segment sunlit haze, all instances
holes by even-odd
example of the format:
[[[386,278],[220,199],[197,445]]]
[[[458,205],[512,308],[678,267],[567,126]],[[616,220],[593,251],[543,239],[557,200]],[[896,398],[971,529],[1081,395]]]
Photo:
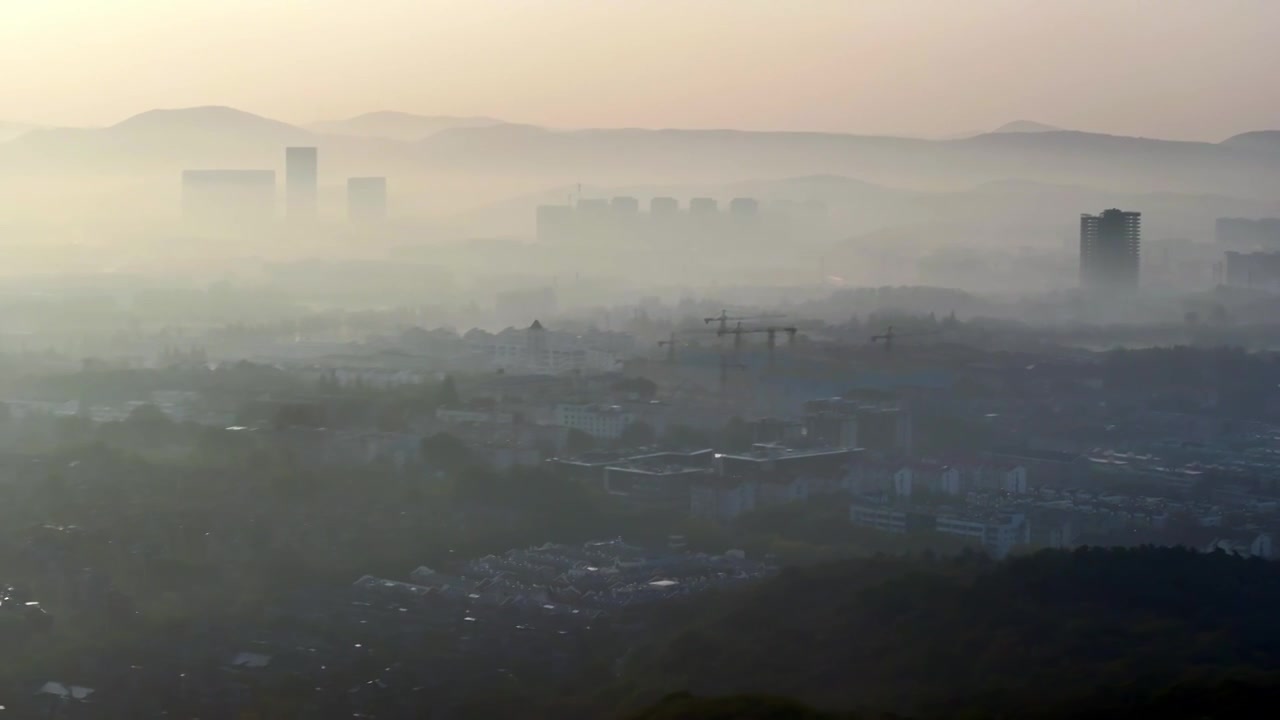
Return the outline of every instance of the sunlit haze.
[[[1274,69],[1280,66],[1280,3],[1264,0],[801,0],[630,0],[366,0],[11,0],[0,11],[0,120],[59,125],[105,125],[155,107],[227,105],[298,124],[386,109],[436,115],[486,115],[510,121],[564,127],[663,127],[813,130],[938,137],[984,130],[1018,118],[1095,132],[1216,141],[1238,132],[1280,126],[1280,96],[1273,92]]]
[[[541,720],[1093,720],[1254,718],[1280,705],[1280,24],[1280,0],[0,0],[0,719]]]

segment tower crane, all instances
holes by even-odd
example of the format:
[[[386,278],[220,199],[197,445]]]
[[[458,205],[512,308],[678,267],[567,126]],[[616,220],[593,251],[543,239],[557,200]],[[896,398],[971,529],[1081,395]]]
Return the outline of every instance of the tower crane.
[[[873,335],[870,339],[870,343],[882,342],[886,352],[891,352],[895,338],[916,337],[940,334],[940,330],[934,330],[905,333],[896,333],[893,325],[888,326],[883,334]]]
[[[666,347],[666,359],[668,363],[673,364],[675,363],[676,348],[678,344],[677,336],[680,335],[700,333],[708,333],[713,332],[709,329],[702,330],[701,329],[691,330],[672,331],[667,339],[658,341],[658,347]]]
[[[729,330],[728,325],[729,322],[738,322],[740,327],[741,321],[748,321],[774,319],[782,318],[787,316],[780,314],[765,314],[753,316],[728,316],[727,310],[723,310],[718,316],[704,318],[704,324],[718,323],[718,332],[722,334]]]
[[[734,335],[734,345],[735,351],[740,348],[743,334],[765,333],[767,337],[767,343],[770,367],[774,366],[775,362],[776,339],[778,333],[785,333],[788,338],[788,345],[794,345],[795,339],[799,329],[793,326],[770,326],[758,328],[743,328],[740,321],[733,329],[717,330],[717,336],[723,336],[729,334]]]
[[[668,339],[658,341],[658,346],[661,347],[666,346],[666,357],[669,364],[675,364],[676,333],[672,332]]]
[[[719,359],[719,390],[722,397],[728,397],[728,377],[730,369],[747,369],[745,365],[737,361],[736,352],[732,361],[727,353],[722,350]],[[676,348],[678,344],[677,334],[705,332],[709,333],[714,332],[719,336],[720,332],[709,329],[704,330],[686,330],[679,333],[671,332],[668,338],[658,341],[658,346],[666,348],[667,362],[674,365],[676,360]]]
[[[728,376],[730,368],[737,369],[747,369],[745,365],[735,360],[731,362],[727,356],[723,352],[720,357],[719,366],[719,388],[722,398],[727,400],[728,396]]]

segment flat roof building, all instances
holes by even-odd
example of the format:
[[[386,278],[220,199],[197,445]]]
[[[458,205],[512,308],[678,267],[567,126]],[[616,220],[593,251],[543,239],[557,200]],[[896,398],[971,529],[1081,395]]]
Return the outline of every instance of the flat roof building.
[[[730,214],[737,217],[753,217],[757,215],[759,211],[759,204],[756,199],[747,197],[739,197],[731,200],[729,207]]]
[[[575,216],[573,207],[568,205],[539,205],[536,210],[536,237],[539,242],[561,242],[570,239],[574,225]]]
[[[614,196],[611,201],[611,207],[615,213],[629,215],[636,215],[639,211],[639,202],[635,197],[625,196]]]
[[[679,203],[675,198],[669,197],[655,197],[650,200],[649,210],[651,215],[656,216],[665,216],[674,215],[679,212]]]
[[[689,210],[691,215],[712,215],[718,213],[718,205],[716,200],[712,198],[701,197],[693,198],[689,201]]]

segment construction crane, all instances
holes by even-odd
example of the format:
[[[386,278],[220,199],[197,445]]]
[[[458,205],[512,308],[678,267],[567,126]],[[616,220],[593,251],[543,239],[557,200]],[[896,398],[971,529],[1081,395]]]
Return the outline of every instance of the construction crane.
[[[729,322],[738,322],[740,327],[741,321],[749,321],[775,319],[786,317],[785,315],[777,314],[765,314],[753,316],[728,316],[727,310],[723,310],[718,316],[703,319],[705,324],[718,323],[718,332],[722,334],[729,330],[728,325]]]
[[[745,365],[736,361],[730,362],[729,358],[723,352],[720,357],[719,370],[719,388],[722,398],[727,400],[728,394],[728,372],[730,368],[741,369],[748,369]]]
[[[668,339],[658,341],[658,346],[661,347],[666,346],[666,359],[669,364],[675,364],[675,350],[677,342],[676,335],[673,331]]]
[[[870,343],[882,342],[886,352],[891,352],[894,340],[898,338],[927,336],[939,334],[940,330],[935,330],[904,333],[896,333],[893,325],[888,326],[883,334],[874,335],[870,339]]]
[[[746,334],[761,333],[767,334],[767,343],[770,367],[774,367],[775,361],[776,339],[778,333],[785,333],[788,338],[788,344],[793,346],[799,329],[792,326],[770,326],[758,328],[743,328],[740,321],[733,329],[717,330],[717,335],[722,336],[730,334],[734,336],[734,346],[735,352],[741,347],[742,336]]]
[[[747,369],[747,366],[739,362],[735,358],[732,362],[727,353],[721,350],[719,361],[719,391],[723,397],[727,397],[728,389],[728,375],[730,369]],[[667,363],[674,365],[676,358],[675,349],[678,343],[676,332],[672,332],[667,339],[658,341],[658,346],[667,348]],[[703,332],[713,332],[709,329]],[[696,331],[683,331],[687,332],[698,332]]]
[[[676,348],[678,344],[677,335],[681,335],[703,333],[709,333],[713,330],[708,329],[704,330],[682,330],[677,333],[676,331],[671,332],[668,339],[658,341],[658,347],[666,347],[666,358],[668,363],[673,364],[675,363]]]

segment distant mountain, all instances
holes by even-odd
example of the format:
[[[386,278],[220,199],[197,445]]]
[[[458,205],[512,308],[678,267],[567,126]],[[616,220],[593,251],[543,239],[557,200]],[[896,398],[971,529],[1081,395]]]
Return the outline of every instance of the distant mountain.
[[[129,134],[150,139],[160,133],[184,139],[197,139],[210,136],[219,137],[236,134],[274,135],[282,139],[296,139],[309,135],[306,131],[282,122],[225,106],[204,106],[178,109],[156,109],[137,114],[106,129],[116,134]]]
[[[1061,131],[1063,129],[1049,125],[1032,121],[1022,120],[1017,120],[1005,124],[991,131],[991,133],[1036,133]]]
[[[728,182],[743,178],[825,175],[857,177],[881,185],[921,189],[957,189],[1011,177],[1050,183],[1092,186],[1128,192],[1164,192],[1238,194],[1244,197],[1273,198],[1280,195],[1280,165],[1245,149],[1226,144],[1182,142],[1068,131],[990,133],[964,139],[930,140],[817,133],[624,129],[563,131],[506,125],[483,128],[457,128],[437,133],[420,143],[422,161],[439,170],[534,175],[551,182],[632,183],[637,181],[697,183]]]
[[[117,172],[165,167],[211,167],[262,166],[267,159],[280,155],[284,146],[311,143],[315,137],[310,132],[281,122],[231,108],[210,106],[180,109],[162,109],[145,112],[105,128],[48,128],[31,131],[0,147],[0,157],[5,157],[20,168],[69,172],[111,169]]]
[[[33,130],[36,126],[20,123],[0,121],[0,142],[5,142]]]
[[[306,128],[316,133],[365,137],[375,137],[408,142],[417,141],[444,130],[459,128],[489,127],[504,124],[501,120],[483,117],[427,116],[391,111],[381,111],[363,114],[349,119],[313,123]]]
[[[150,175],[175,173],[183,169],[259,168],[283,171],[284,147],[300,145],[320,147],[321,182],[340,183],[346,174],[414,174],[420,166],[414,155],[415,147],[396,141],[373,137],[326,136],[290,124],[227,107],[209,107],[151,110],[104,128],[40,128],[0,144],[0,171],[12,174],[49,173],[68,175]]]
[[[482,118],[429,117],[383,112],[302,128],[223,106],[149,111],[107,128],[34,130],[0,144],[0,173],[17,174],[44,172],[91,175],[168,172],[189,167],[280,167],[285,145],[314,144],[321,149],[321,174],[339,182],[343,174],[428,177],[430,194],[438,198],[466,185],[475,205],[534,188],[583,183],[606,187],[698,185],[724,186],[751,178],[854,178],[883,187],[928,191],[959,191],[1012,177],[1031,182],[1104,188],[1114,193],[1157,193],[1210,194],[1272,200],[1280,195],[1280,165],[1270,153],[1256,152],[1275,143],[1272,133],[1250,133],[1219,143],[1180,142],[1049,129],[1037,123],[1010,123],[1000,131],[962,139],[932,140],[828,133],[621,129],[555,130]],[[829,181],[814,193],[833,191]]]
[[[1280,151],[1280,130],[1267,130],[1250,132],[1239,134],[1222,141],[1222,145],[1234,148],[1249,150]]]

